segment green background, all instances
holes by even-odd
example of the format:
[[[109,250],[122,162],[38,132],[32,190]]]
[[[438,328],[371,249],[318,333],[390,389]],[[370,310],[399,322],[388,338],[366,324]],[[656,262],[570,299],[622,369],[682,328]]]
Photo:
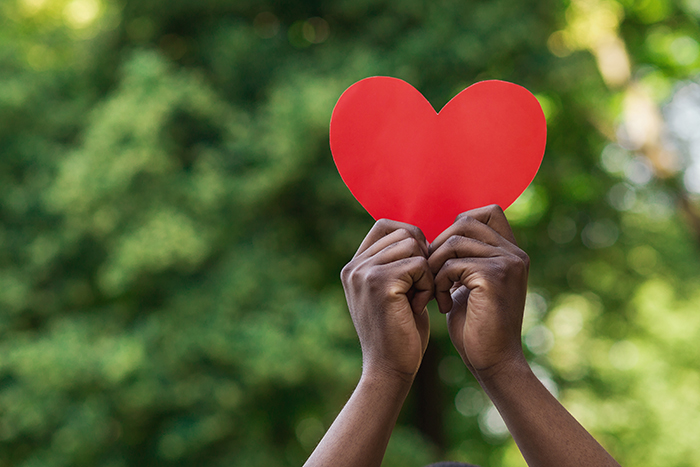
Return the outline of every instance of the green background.
[[[700,466],[700,220],[697,197],[682,182],[691,153],[666,122],[672,96],[700,71],[700,0],[305,0],[290,1],[240,0],[3,0],[0,4],[0,467],[107,466],[301,466],[350,394],[361,370],[359,346],[346,307],[338,274],[373,223],[339,179],[328,147],[328,125],[333,105],[344,89],[364,76],[389,75],[411,82],[438,109],[465,87],[482,79],[502,79],[524,85],[538,97],[548,118],[548,143],[543,165],[531,188],[507,211],[520,245],[533,260],[523,339],[536,374],[624,466]],[[394,433],[384,465],[410,467],[448,458],[493,467],[525,465],[497,415],[451,347],[442,316],[432,309],[432,338],[423,366]]]

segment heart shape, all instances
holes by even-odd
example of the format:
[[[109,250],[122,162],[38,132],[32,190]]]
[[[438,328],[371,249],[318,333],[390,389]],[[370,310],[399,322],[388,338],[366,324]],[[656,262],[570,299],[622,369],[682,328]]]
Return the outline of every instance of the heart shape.
[[[333,111],[330,126],[330,144],[335,163],[343,180],[356,198],[375,219],[387,218],[419,226],[430,243],[453,222],[458,213],[490,204],[498,204],[504,209],[511,205],[533,180],[542,161],[546,143],[546,121],[538,101],[528,90],[516,84],[494,80],[478,82],[459,93],[437,113],[421,93],[403,80],[389,77],[370,77],[355,83],[342,94]]]

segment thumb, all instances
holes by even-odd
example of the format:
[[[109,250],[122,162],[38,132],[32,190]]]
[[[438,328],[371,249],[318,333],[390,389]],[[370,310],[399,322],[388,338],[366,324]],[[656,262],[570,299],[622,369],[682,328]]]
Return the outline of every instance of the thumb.
[[[455,300],[453,308],[446,314],[446,316],[448,331],[451,341],[463,359],[465,358],[464,351],[464,329],[466,325],[466,306],[457,306],[458,304]]]
[[[448,331],[451,341],[467,366],[470,366],[469,359],[466,351],[464,339],[467,323],[467,307],[470,291],[467,287],[462,285],[457,287],[451,294],[453,305],[451,309],[446,315],[447,321]]]
[[[451,308],[450,312],[460,310],[466,311],[468,299],[470,294],[470,290],[466,286],[462,285],[456,287],[451,290],[451,296],[453,303],[452,310]]]

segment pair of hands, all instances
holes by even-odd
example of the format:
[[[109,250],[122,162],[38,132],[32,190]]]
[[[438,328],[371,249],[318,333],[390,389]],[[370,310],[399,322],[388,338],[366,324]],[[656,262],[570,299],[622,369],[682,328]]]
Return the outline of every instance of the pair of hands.
[[[429,319],[426,306],[435,297],[441,313],[446,313],[450,338],[465,363],[479,381],[488,378],[508,365],[522,363],[521,329],[530,258],[516,245],[512,231],[502,210],[496,205],[465,212],[429,245],[418,227],[389,220],[379,220],[368,234],[351,261],[343,269],[341,276],[351,316],[359,337],[363,354],[363,373],[401,378],[412,381],[419,367],[429,339]]]

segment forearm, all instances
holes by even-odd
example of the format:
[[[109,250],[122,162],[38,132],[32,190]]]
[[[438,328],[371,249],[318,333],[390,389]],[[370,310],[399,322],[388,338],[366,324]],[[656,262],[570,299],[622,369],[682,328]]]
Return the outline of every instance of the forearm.
[[[524,360],[479,381],[501,414],[524,457],[530,467],[598,467],[619,465],[607,452],[576,420],[541,383],[532,372]]]
[[[333,466],[338,467],[380,467],[391,434],[412,382],[401,378],[365,373],[361,378],[353,394],[324,437],[305,464],[305,467]]]

